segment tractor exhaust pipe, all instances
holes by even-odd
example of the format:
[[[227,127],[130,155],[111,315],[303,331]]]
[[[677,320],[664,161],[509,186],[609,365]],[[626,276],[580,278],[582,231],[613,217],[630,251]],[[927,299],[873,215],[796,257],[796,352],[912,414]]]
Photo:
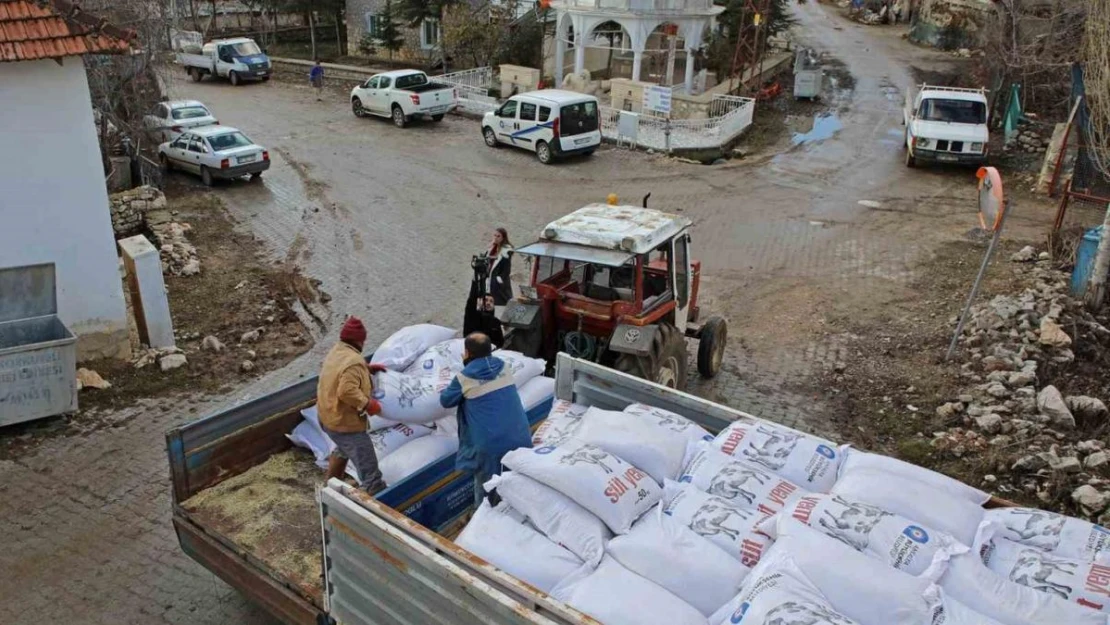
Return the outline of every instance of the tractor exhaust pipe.
[[[647,209],[648,205],[648,199],[650,198],[651,194],[649,191],[643,198],[642,203],[642,207]]]

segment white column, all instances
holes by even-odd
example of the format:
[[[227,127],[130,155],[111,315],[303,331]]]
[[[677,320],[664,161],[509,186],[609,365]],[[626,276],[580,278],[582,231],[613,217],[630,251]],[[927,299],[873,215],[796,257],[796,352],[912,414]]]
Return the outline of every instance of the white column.
[[[688,95],[693,95],[694,62],[695,50],[686,47],[685,72],[684,80],[685,92]]]
[[[639,81],[640,79],[643,52],[640,50],[634,50],[632,73],[632,81]]]
[[[579,35],[576,31],[575,46],[575,54],[574,69],[575,73],[581,72],[585,67],[585,58],[586,46],[585,37]]]
[[[554,88],[561,88],[564,75],[565,59],[565,55],[567,44],[565,40],[565,33],[561,33],[559,29],[556,29],[555,67],[555,83]]]

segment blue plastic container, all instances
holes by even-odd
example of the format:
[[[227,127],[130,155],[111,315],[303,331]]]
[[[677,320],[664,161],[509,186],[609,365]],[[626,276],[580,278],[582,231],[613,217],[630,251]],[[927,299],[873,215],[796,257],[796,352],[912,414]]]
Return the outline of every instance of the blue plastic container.
[[[1071,278],[1071,291],[1073,296],[1080,297],[1084,295],[1090,279],[1094,262],[1101,239],[1103,226],[1089,229],[1084,235],[1078,247],[1075,266]]]

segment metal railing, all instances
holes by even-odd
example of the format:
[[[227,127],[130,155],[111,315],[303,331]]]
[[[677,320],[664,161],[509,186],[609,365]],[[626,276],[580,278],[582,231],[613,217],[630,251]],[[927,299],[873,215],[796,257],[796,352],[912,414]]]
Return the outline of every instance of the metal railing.
[[[644,114],[638,116],[634,143],[639,146],[666,151],[677,149],[703,149],[720,148],[737,137],[752,124],[755,105],[755,99],[726,95],[718,95],[708,105],[708,117],[701,119],[670,119]],[[632,140],[620,133],[620,110],[601,106],[601,123],[603,136],[614,141]]]
[[[709,11],[715,6],[711,0],[563,0],[557,3],[568,7],[581,8],[626,10],[635,11],[639,10],[684,12],[692,10],[701,11]]]
[[[488,91],[493,81],[493,68],[486,66],[431,77],[432,80],[452,85],[457,91],[459,103],[459,109],[468,113],[481,114],[496,109],[498,104],[496,99],[488,95]]]

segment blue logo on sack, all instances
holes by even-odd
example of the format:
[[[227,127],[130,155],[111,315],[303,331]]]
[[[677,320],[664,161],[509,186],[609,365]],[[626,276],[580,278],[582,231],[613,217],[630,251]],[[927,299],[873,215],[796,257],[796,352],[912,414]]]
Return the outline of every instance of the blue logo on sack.
[[[836,453],[833,449],[825,445],[818,445],[816,449],[817,453],[831,460],[835,459]]]
[[[555,446],[548,445],[550,446],[546,446],[534,449],[534,452],[538,454],[544,455],[552,453],[556,448]]]
[[[422,365],[425,370],[431,370],[434,366],[434,359],[429,359],[425,361],[424,361],[423,365]]]
[[[679,482],[682,483],[691,483],[692,481],[692,475],[684,475],[680,477]]]
[[[713,436],[709,434],[706,435],[702,437],[703,442],[704,441],[710,441],[715,440]]]
[[[927,532],[920,527],[911,525],[905,528],[902,533],[911,540],[920,544],[926,544],[929,540],[929,536]]]
[[[386,394],[384,390],[379,389],[374,391],[373,390],[372,397],[375,399],[380,399],[384,398]]]
[[[735,624],[740,623],[744,618],[746,613],[750,606],[750,602],[743,602],[732,615],[729,622]]]
[[[1094,530],[1099,532],[1101,533],[1110,534],[1110,529],[1100,525],[1094,525]]]

